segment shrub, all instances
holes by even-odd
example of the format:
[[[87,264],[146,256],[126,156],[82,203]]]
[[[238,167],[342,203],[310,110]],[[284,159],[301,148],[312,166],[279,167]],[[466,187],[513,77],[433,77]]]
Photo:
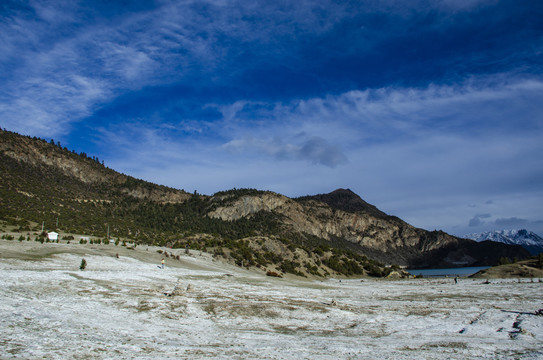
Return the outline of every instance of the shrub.
[[[87,264],[86,260],[83,258],[81,261],[81,263],[79,268],[80,270],[84,270],[86,268]]]
[[[304,276],[303,273],[299,272],[296,268],[300,266],[300,264],[294,261],[292,261],[284,260],[280,266],[280,270],[285,273],[291,273],[300,276]]]
[[[543,253],[540,253],[537,258],[537,262],[536,266],[539,268],[543,269]]]

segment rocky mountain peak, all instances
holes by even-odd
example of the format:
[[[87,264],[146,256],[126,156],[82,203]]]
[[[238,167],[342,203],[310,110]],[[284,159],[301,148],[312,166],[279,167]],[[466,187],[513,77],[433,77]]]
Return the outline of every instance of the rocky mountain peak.
[[[377,217],[388,217],[388,215],[380,210],[376,207],[366,202],[358,195],[349,189],[339,188],[327,194],[321,194],[299,198],[300,200],[309,199],[316,200],[327,204],[332,208],[352,213],[360,212],[370,214]]]

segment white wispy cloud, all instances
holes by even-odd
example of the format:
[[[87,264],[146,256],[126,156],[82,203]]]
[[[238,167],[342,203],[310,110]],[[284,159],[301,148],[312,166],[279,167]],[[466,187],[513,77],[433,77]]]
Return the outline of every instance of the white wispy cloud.
[[[99,148],[107,162],[116,169],[157,182],[210,193],[227,188],[247,186],[274,190],[292,196],[330,191],[337,187],[349,187],[386,210],[426,227],[434,222],[467,228],[471,218],[482,226],[504,219],[524,219],[536,224],[532,214],[542,207],[530,201],[530,196],[541,202],[542,160],[533,154],[543,153],[543,83],[537,63],[542,43],[532,40],[539,29],[531,23],[509,36],[489,25],[503,24],[510,10],[520,9],[511,22],[532,5],[473,0],[400,2],[396,1],[341,3],[331,1],[259,2],[217,1],[162,1],[157,3],[103,8],[87,3],[30,1],[9,3],[0,17],[0,108],[1,126],[29,135],[63,137],[85,122],[91,133],[88,137],[108,146]],[[485,53],[474,39],[455,39],[485,25],[492,34],[480,40],[510,41]],[[457,53],[446,48],[441,55],[434,52],[437,43],[417,42],[426,36],[460,48]],[[500,206],[519,207],[519,199],[530,204],[529,210],[511,214],[500,212]],[[483,204],[492,197],[494,204],[480,205],[477,212],[465,212],[467,204]],[[410,79],[393,78],[407,55],[407,66],[402,74]],[[491,14],[490,18],[471,23],[474,14]],[[415,79],[433,72],[441,73],[435,78]],[[475,216],[490,213],[491,219]],[[385,74],[375,80],[371,74]]]
[[[485,79],[475,85],[472,80],[464,86],[432,86],[422,89],[382,89],[348,92],[340,95],[283,103],[255,104],[262,108],[262,112],[256,111],[251,101],[245,100],[221,106],[222,120],[207,123],[208,131],[214,134],[220,133],[226,141],[221,144],[217,138],[213,146],[218,151],[227,151],[241,155],[258,153],[278,159],[307,160],[323,164],[343,164],[345,160],[382,146],[384,153],[399,151],[403,155],[408,148],[413,152],[412,160],[402,157],[402,161],[413,163],[418,159],[433,159],[455,150],[480,148],[472,157],[493,157],[493,164],[501,159],[511,162],[520,160],[526,152],[536,151],[540,136],[532,129],[540,129],[543,124],[539,108],[533,105],[533,99],[541,96],[543,82],[533,79],[514,82],[504,82],[501,86],[485,87]],[[323,159],[325,154],[337,157],[335,161]],[[459,161],[471,163],[470,157],[461,157]],[[520,114],[514,118],[509,116],[516,111]],[[455,163],[452,155],[447,161]],[[246,107],[251,107],[251,111],[246,113]],[[496,125],[487,128],[488,123]],[[440,152],[432,151],[441,148]]]
[[[143,87],[174,83],[178,81],[207,81],[202,86],[224,85],[234,80],[242,68],[256,66],[267,58],[288,61],[290,67],[296,71],[303,71],[302,64],[296,57],[301,48],[290,39],[306,35],[312,40],[326,33],[345,21],[370,21],[369,15],[387,12],[390,16],[412,17],[415,9],[421,14],[437,9],[443,12],[469,11],[475,5],[491,5],[492,2],[465,1],[452,3],[447,1],[422,6],[415,4],[401,6],[395,1],[365,4],[354,8],[347,5],[330,2],[301,2],[277,4],[264,1],[255,3],[210,1],[162,2],[156,7],[139,11],[127,11],[122,16],[102,17],[95,13],[87,19],[80,13],[84,8],[73,3],[33,1],[12,11],[0,26],[0,41],[3,46],[2,59],[18,63],[7,68],[5,80],[10,90],[0,94],[0,100],[4,105],[2,114],[16,130],[39,131],[32,121],[16,115],[28,111],[18,107],[32,100],[35,113],[48,113],[47,118],[60,120],[56,126],[50,122],[41,128],[59,129],[55,133],[61,133],[64,129],[60,124],[82,121],[89,114],[87,110],[78,113],[77,107],[70,109],[70,103],[60,93],[58,100],[66,106],[67,111],[53,112],[48,101],[41,102],[25,87],[25,83],[43,84],[45,92],[50,92],[52,84],[63,88],[65,79],[81,76],[100,85],[102,93],[108,94],[108,100]],[[327,99],[312,99],[297,103],[301,116],[312,107],[322,118],[328,113],[334,116],[339,112],[344,116],[352,115],[370,123],[376,111],[383,113],[386,105],[391,119],[407,110],[414,118],[416,109],[408,109],[413,104],[423,104],[422,99],[410,99],[410,96],[426,95],[439,102],[440,97],[432,96],[430,88],[425,92],[415,91],[414,95],[388,89],[368,91],[356,91]],[[85,109],[96,108],[104,104],[104,97],[79,97],[77,101],[86,101]],[[244,60],[252,51],[257,53],[256,63],[236,67],[236,62]],[[391,102],[387,105],[381,101],[359,101],[364,96],[387,98]],[[352,107],[366,105],[365,113]],[[441,93],[455,90],[437,87]],[[452,101],[446,94],[442,94],[448,105]],[[440,104],[425,103],[436,110]],[[327,106],[341,106],[345,109],[328,109]],[[355,45],[366,47],[367,39]],[[446,19],[447,15],[441,14],[438,19]],[[419,109],[424,116],[428,110]]]
[[[106,99],[109,94],[108,87],[98,80],[74,74],[67,74],[65,78],[58,82],[53,78],[47,78],[33,77],[16,87],[8,100],[0,102],[0,112],[3,116],[5,126],[25,134],[42,134],[50,136],[63,135],[75,120],[91,115],[95,104]]]
[[[248,100],[220,108],[227,121],[226,135],[232,137],[227,147],[238,147],[266,149],[270,143],[268,153],[279,152],[274,148],[280,148],[276,139],[284,139],[300,133],[319,137],[346,150],[361,148],[380,142],[403,144],[433,137],[442,141],[447,137],[457,137],[481,141],[499,134],[523,133],[523,129],[529,133],[543,126],[541,115],[543,105],[535,105],[543,92],[543,81],[539,79],[514,80],[508,78],[498,85],[494,79],[490,87],[487,79],[471,80],[462,85],[431,85],[426,88],[394,88],[350,91],[339,95],[295,101],[288,103],[256,104],[264,110],[258,111],[252,106],[248,116],[244,109],[251,106]]]

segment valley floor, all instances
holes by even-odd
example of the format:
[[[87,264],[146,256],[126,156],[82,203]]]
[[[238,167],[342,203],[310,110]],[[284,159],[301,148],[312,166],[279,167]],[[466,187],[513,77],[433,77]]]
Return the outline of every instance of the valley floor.
[[[252,359],[543,359],[543,317],[534,314],[543,307],[543,283],[536,280],[493,279],[486,285],[483,279],[462,279],[455,285],[453,279],[364,280],[309,280],[271,278],[215,261],[205,254],[181,254],[180,261],[168,258],[164,270],[158,268],[160,257],[155,248],[140,246],[135,250],[118,249],[113,245],[46,244],[0,240],[0,359],[66,359],[205,359],[209,358]],[[87,263],[87,269],[78,270],[83,257]]]

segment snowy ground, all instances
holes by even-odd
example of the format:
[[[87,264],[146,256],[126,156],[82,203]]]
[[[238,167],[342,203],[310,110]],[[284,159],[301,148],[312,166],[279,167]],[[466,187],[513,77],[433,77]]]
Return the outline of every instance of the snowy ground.
[[[336,280],[316,281],[272,278],[215,262],[203,255],[182,256],[181,261],[168,259],[166,270],[159,269],[153,256],[146,261],[142,250],[134,257],[76,253],[71,251],[51,255],[21,258],[10,253],[10,247],[25,246],[27,254],[37,247],[68,245],[36,244],[1,241],[0,249],[0,359],[22,358],[72,359],[184,359],[223,358],[248,359],[543,359],[543,317],[533,314],[543,307],[543,284],[538,281],[494,280],[484,285],[482,280],[460,279],[457,285],[450,279],[372,280]],[[177,285],[180,290],[176,296],[164,296]],[[89,263],[87,269],[79,271],[82,257]]]

